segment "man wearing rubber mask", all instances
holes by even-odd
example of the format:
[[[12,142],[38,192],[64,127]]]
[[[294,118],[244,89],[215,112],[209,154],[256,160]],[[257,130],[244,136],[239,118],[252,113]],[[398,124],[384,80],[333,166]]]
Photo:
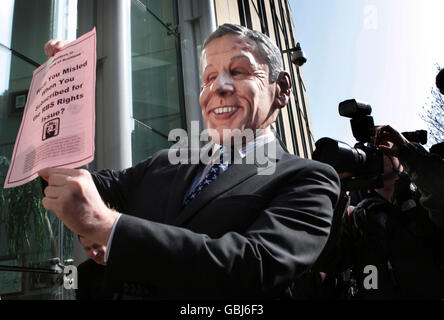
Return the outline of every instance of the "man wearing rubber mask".
[[[45,190],[44,206],[55,213],[70,229],[98,244],[107,245],[107,264],[105,278],[107,290],[132,297],[137,294],[127,291],[136,286],[148,297],[175,298],[273,298],[289,296],[291,284],[315,263],[329,236],[333,211],[339,192],[339,178],[330,166],[287,153],[280,146],[270,127],[283,107],[287,105],[291,92],[291,82],[288,73],[284,71],[280,51],[267,36],[238,25],[224,24],[212,33],[204,44],[201,59],[202,85],[200,95],[202,114],[214,144],[208,162],[197,164],[171,164],[168,158],[168,150],[161,151],[131,168],[119,171],[104,170],[92,173],[85,170],[63,169],[44,169],[38,174],[50,184]],[[272,173],[265,175],[262,166],[247,161],[251,152],[264,155],[269,163],[274,165]],[[252,139],[247,139],[241,144],[232,144],[233,133],[253,131]],[[48,53],[57,52],[57,40],[46,45]]]

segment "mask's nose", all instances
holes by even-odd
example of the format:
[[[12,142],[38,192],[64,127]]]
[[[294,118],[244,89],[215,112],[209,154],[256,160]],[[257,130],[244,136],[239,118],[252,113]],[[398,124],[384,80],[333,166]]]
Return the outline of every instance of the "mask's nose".
[[[219,95],[223,96],[231,94],[234,92],[234,82],[231,76],[224,72],[223,72],[216,78],[212,86],[213,86],[213,90]]]

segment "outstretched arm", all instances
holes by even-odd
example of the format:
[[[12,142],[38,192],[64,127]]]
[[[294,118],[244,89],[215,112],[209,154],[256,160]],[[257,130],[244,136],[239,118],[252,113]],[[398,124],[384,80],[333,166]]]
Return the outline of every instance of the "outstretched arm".
[[[406,170],[412,182],[418,187],[421,192],[421,204],[428,210],[430,218],[439,228],[444,229],[444,199],[443,195],[444,185],[444,161],[428,152],[418,144],[409,142],[401,133],[389,126],[383,126],[378,132],[377,137],[378,147],[388,154],[397,157]]]

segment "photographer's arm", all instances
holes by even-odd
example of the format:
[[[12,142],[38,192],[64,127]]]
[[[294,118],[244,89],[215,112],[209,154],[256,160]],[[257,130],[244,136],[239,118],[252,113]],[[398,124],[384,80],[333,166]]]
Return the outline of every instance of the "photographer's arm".
[[[399,151],[399,158],[408,173],[411,180],[418,188],[421,192],[420,203],[428,210],[430,219],[440,228],[444,230],[444,198],[441,193],[444,189],[444,162],[437,157],[435,157],[422,148],[419,144],[409,143]]]
[[[379,132],[379,138],[382,143],[379,147],[384,150],[387,154],[398,157],[408,174],[411,180],[418,188],[421,192],[421,196],[420,203],[428,210],[430,218],[438,228],[444,229],[444,198],[441,191],[444,190],[444,162],[439,158],[429,153],[418,144],[410,142],[394,129],[389,126],[383,126]],[[383,142],[392,142],[391,146]]]

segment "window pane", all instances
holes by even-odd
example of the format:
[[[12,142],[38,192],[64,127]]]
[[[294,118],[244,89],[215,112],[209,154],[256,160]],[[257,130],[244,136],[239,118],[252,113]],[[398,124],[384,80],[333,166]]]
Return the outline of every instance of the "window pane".
[[[31,60],[40,65],[48,59],[44,54],[43,45],[56,34],[72,36],[76,29],[76,0],[9,0],[4,6],[2,1],[0,37],[2,41],[0,49],[0,127],[0,266],[8,266],[49,269],[53,258],[58,258],[62,261],[72,257],[72,233],[64,227],[53,213],[46,212],[40,203],[43,196],[39,178],[17,188],[3,189],[5,179],[24,108],[28,89],[36,66],[27,60]],[[15,272],[1,270],[0,275],[0,295],[2,300],[11,299],[52,299],[73,298],[72,292],[66,292],[57,280],[57,276],[50,274],[31,272]],[[24,56],[19,56],[11,50],[14,50]]]
[[[146,9],[145,5],[161,19],[164,24],[170,23],[174,24],[174,14],[173,1],[143,1],[133,0],[131,9],[132,79],[133,117],[155,129],[149,133],[145,132],[148,128],[140,129],[137,124],[133,133],[133,164],[153,154],[152,153],[168,146],[166,137],[171,129],[182,127],[180,97],[181,92],[177,57],[176,36],[168,34],[168,29],[150,13]]]
[[[162,149],[168,148],[174,143],[168,141],[167,138],[157,133],[151,129],[146,127],[144,124],[134,120],[133,127],[132,137],[133,157],[133,162],[137,163],[147,158],[147,156],[152,155],[156,152]]]

